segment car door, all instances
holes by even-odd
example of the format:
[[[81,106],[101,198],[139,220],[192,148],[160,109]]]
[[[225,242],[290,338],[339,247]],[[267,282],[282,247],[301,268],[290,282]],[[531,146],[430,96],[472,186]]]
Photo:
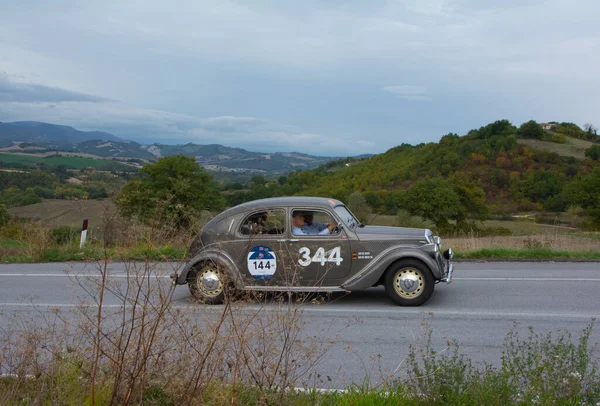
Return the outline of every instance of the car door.
[[[335,215],[330,210],[311,208],[292,208],[290,214],[292,223],[290,227],[289,251],[298,277],[296,283],[301,286],[311,286],[315,287],[330,286],[339,286],[350,272],[352,264],[352,254],[347,232],[344,227],[338,226],[332,232],[325,234],[318,234],[319,230],[323,233],[325,223],[340,224]],[[294,215],[301,212],[313,217],[310,226],[305,225],[302,229],[307,233],[295,232],[299,229],[294,226]]]
[[[289,258],[282,258],[283,254],[287,255],[287,211],[283,208],[278,207],[258,210],[249,213],[245,216],[238,227],[236,238],[236,251],[233,255],[237,258],[238,267],[246,286],[279,285],[286,262],[289,262]]]

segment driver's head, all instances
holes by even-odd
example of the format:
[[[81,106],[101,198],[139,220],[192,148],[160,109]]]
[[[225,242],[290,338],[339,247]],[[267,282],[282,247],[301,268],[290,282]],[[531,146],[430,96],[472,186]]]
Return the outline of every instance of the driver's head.
[[[302,214],[304,215],[303,216],[304,220],[307,224],[311,224],[313,221],[313,213],[311,212],[306,212]]]
[[[292,215],[292,222],[293,226],[299,228],[305,225],[305,221],[304,216],[301,212],[294,212]]]

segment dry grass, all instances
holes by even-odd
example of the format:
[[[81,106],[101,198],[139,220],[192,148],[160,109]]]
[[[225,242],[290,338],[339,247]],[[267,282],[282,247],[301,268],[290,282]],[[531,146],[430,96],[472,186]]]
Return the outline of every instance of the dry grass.
[[[582,160],[585,159],[585,150],[594,144],[590,142],[569,137],[566,137],[568,141],[564,144],[562,144],[544,141],[532,139],[519,139],[518,143],[526,145],[532,148],[556,153],[561,156],[571,157]]]
[[[47,227],[70,226],[81,226],[84,218],[88,218],[90,228],[94,228],[101,227],[103,223],[103,215],[108,207],[110,212],[115,212],[114,202],[108,200],[47,200],[43,202],[31,205],[11,208],[8,210],[10,215],[20,217],[38,220]]]
[[[518,236],[466,237],[444,239],[444,246],[451,247],[457,252],[465,252],[478,251],[484,249],[513,249],[517,250],[526,249],[545,248],[558,251],[567,251],[571,252],[580,251],[600,251],[600,241],[595,234],[590,234],[589,237],[581,236],[573,236],[562,234],[539,234],[541,235]]]

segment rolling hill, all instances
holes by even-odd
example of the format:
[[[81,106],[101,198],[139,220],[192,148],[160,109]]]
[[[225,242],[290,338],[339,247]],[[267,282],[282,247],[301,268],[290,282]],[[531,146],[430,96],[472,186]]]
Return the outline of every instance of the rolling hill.
[[[341,160],[330,163],[314,170],[292,173],[288,175],[285,184],[269,193],[286,195],[297,194],[332,197],[346,202],[353,192],[362,192],[369,206],[383,213],[394,214],[401,208],[402,196],[413,184],[429,179],[449,184],[461,185],[481,191],[483,200],[493,214],[501,215],[523,211],[564,211],[570,207],[574,198],[573,191],[579,179],[591,173],[599,162],[586,158],[581,152],[573,153],[573,149],[594,144],[574,137],[565,137],[566,142],[556,143],[544,141],[546,134],[540,132],[541,139],[524,139],[523,125],[518,128],[506,120],[500,120],[461,136],[451,133],[443,136],[439,142],[415,145],[402,144],[374,157],[353,162]]]
[[[225,172],[232,171],[237,172],[243,170],[251,172],[275,174],[280,174],[299,169],[312,169],[338,158],[332,157],[319,157],[295,152],[285,153],[268,153],[252,152],[239,148],[226,147],[218,144],[202,145],[190,143],[183,145],[152,144],[145,149],[151,152],[157,157],[181,154],[194,157],[199,164],[210,170]]]
[[[216,144],[202,145],[191,143],[179,145],[158,144],[144,145],[133,141],[123,140],[111,134],[94,131],[80,131],[71,127],[38,122],[14,122],[10,123],[0,123],[0,154],[26,154],[44,157],[50,154],[77,155],[82,157],[99,159],[136,160],[139,165],[156,160],[161,157],[179,154],[194,157],[198,164],[210,172],[222,174],[253,174],[278,175],[300,169],[313,169],[338,158],[315,156],[295,152],[285,153],[280,152],[272,153],[254,152]]]
[[[21,121],[6,123],[0,122],[0,146],[5,147],[10,146],[16,143],[35,143],[46,146],[63,147],[92,140],[117,141],[121,141],[121,139],[111,134],[97,131],[83,131],[77,130],[72,127],[32,121]]]

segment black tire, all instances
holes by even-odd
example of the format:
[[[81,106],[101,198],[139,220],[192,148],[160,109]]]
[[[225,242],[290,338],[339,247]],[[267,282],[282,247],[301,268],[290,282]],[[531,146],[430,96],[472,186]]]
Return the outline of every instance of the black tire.
[[[417,260],[411,259],[406,259],[394,263],[386,272],[384,280],[384,284],[387,295],[397,304],[403,306],[419,306],[425,303],[431,296],[434,290],[435,282],[430,270],[425,264]],[[413,286],[402,286],[401,281],[401,277],[407,283]]]
[[[221,304],[225,301],[225,296],[229,294],[232,290],[225,272],[222,267],[215,263],[208,262],[199,264],[189,271],[187,279],[189,289],[192,296],[200,302],[206,304]],[[202,282],[202,278],[207,278],[209,281],[205,283]],[[212,282],[213,285],[208,285]]]

